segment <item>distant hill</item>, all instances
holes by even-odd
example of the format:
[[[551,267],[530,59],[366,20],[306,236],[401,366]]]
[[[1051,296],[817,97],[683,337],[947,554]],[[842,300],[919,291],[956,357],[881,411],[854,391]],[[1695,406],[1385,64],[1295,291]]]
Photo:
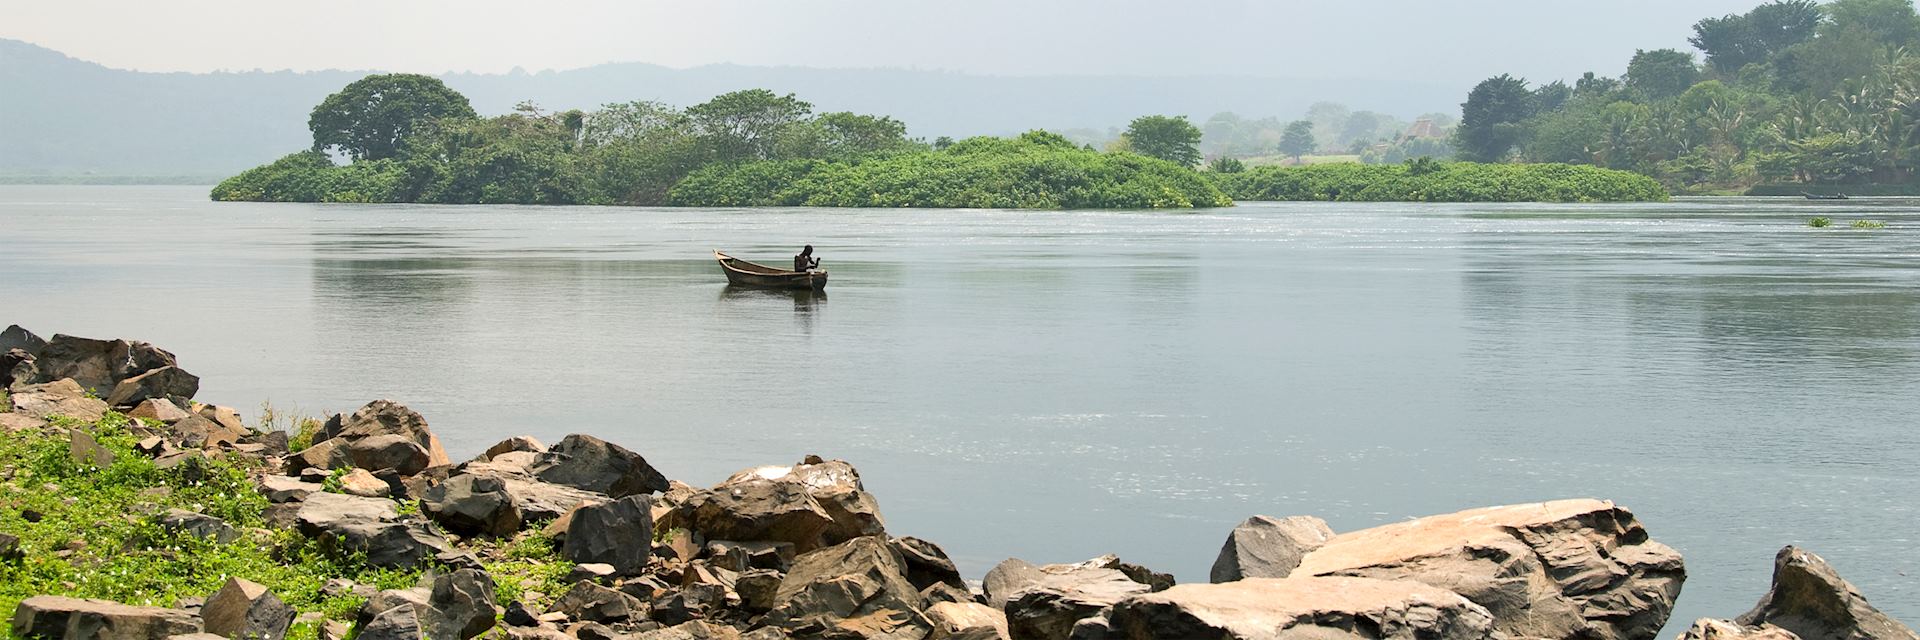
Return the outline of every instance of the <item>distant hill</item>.
[[[1032,129],[1107,129],[1149,113],[1187,114],[1198,121],[1223,110],[1251,116],[1297,116],[1312,102],[1327,101],[1403,116],[1456,109],[1460,87],[1379,81],[1309,80],[1219,76],[1161,77],[1068,76],[998,77],[931,71],[872,69],[824,69],[722,65],[677,69],[638,63],[617,63],[559,72],[443,75],[449,85],[466,94],[482,114],[502,114],[524,99],[552,109],[590,108],[604,103],[644,99],[686,106],[732,90],[757,87],[798,94],[822,110],[887,114],[906,122],[914,136],[1005,134]],[[21,41],[0,39],[0,175],[76,175],[223,176],[309,146],[306,115],[322,98],[369,71],[189,73],[151,73],[111,69]]]

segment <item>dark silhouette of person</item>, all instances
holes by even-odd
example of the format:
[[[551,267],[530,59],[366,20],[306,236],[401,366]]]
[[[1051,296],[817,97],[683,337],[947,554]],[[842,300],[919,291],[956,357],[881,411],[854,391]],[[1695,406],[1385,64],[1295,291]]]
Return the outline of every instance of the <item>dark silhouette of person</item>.
[[[811,245],[806,245],[800,253],[794,257],[794,266],[793,270],[797,272],[805,272],[819,267],[819,260],[816,258],[812,258],[813,248]]]

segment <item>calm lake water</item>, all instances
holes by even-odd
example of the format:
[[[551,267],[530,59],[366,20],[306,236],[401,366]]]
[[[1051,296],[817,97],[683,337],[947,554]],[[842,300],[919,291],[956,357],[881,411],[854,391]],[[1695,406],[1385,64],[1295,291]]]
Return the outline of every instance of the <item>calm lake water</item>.
[[[670,477],[705,486],[749,465],[793,462],[810,453],[853,461],[880,500],[890,531],[939,541],[974,578],[1007,556],[1064,563],[1108,552],[1200,582],[1228,531],[1248,515],[1318,514],[1340,531],[1477,506],[1591,495],[1635,510],[1656,538],[1684,552],[1690,575],[1668,635],[1698,616],[1737,616],[1763,595],[1777,548],[1798,543],[1824,555],[1888,614],[1920,623],[1920,313],[1920,202],[1723,199],[1620,206],[1252,204],[1200,213],[776,210],[376,206],[209,203],[201,187],[0,187],[0,320],[40,332],[145,339],[172,350],[205,381],[200,398],[253,410],[263,402],[313,415],[392,397],[422,412],[458,459],[509,435],[599,434],[641,452]],[[709,249],[780,264],[810,241],[834,279],[825,297],[727,290]],[[1841,228],[1857,217],[1887,221],[1882,231]],[[1813,215],[1834,217],[1837,228],[1808,229]]]

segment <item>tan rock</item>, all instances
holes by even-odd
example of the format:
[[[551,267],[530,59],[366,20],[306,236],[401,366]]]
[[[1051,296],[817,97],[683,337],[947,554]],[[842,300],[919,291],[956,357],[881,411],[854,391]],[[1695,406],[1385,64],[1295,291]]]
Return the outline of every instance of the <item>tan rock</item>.
[[[1105,640],[1179,638],[1261,639],[1358,638],[1441,640],[1482,640],[1495,637],[1492,613],[1450,591],[1410,581],[1394,581],[1341,577],[1297,577],[1284,579],[1251,578],[1229,583],[1180,585],[1161,592],[1133,596],[1115,605],[1105,618],[1105,634],[1088,633],[1089,629],[1076,629],[1076,637],[1096,637]]]
[[[116,640],[161,640],[172,636],[196,633],[202,630],[200,618],[184,610],[132,606],[109,601],[43,595],[27,598],[16,607],[12,621],[12,633],[17,638],[96,638]]]
[[[1488,609],[1496,618],[1496,630],[1511,636],[1534,638],[1585,638],[1593,640],[1642,640],[1655,637],[1667,618],[1686,574],[1679,553],[1650,539],[1631,513],[1606,501],[1581,499],[1486,508],[1434,516],[1339,535],[1303,557],[1292,576],[1346,576],[1416,581],[1451,590]]]
[[[86,389],[72,379],[63,379],[53,382],[20,386],[8,396],[14,413],[33,418],[47,419],[56,416],[63,416],[91,423],[99,420],[110,408],[104,401],[89,397]]]
[[[1739,625],[1750,626],[1774,625],[1807,640],[1920,640],[1920,634],[1872,606],[1854,586],[1845,580],[1820,556],[1789,545],[1777,553],[1771,588],[1755,608],[1737,619]]]
[[[1789,631],[1770,625],[1759,627],[1748,627],[1732,621],[1703,618],[1698,620],[1681,636],[1681,640],[1801,640],[1800,637]]]
[[[155,420],[167,424],[173,424],[188,417],[188,413],[173,402],[159,398],[153,398],[142,401],[127,414],[130,418]]]
[[[938,602],[927,608],[926,616],[932,628],[927,640],[1006,640],[1010,638],[1004,613],[992,607],[976,603]]]

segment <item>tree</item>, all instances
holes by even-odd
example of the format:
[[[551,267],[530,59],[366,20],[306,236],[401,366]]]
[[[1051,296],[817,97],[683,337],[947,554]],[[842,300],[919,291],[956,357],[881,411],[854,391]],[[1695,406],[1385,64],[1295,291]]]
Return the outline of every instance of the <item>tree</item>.
[[[339,149],[357,161],[396,157],[411,136],[425,123],[445,118],[473,118],[478,117],[466,97],[448,87],[438,79],[418,74],[377,74],[360,79],[329,96],[313,109],[308,123],[314,139],[313,150]]]
[[[1314,123],[1308,120],[1300,120],[1290,123],[1287,127],[1278,148],[1281,153],[1293,158],[1298,161],[1305,155],[1311,153],[1318,147],[1314,135]]]
[[[1171,116],[1153,115],[1138,118],[1132,121],[1124,135],[1129,141],[1130,148],[1137,153],[1174,162],[1183,166],[1191,167],[1200,163],[1201,157],[1198,146],[1202,138],[1202,132],[1183,116]]]
[[[1835,0],[1824,7],[1829,20],[1823,29],[1821,35],[1852,30],[1859,30],[1870,35],[1883,44],[1893,46],[1907,46],[1920,39],[1920,18],[1916,14],[1912,0]]]
[[[695,127],[711,147],[717,157],[723,160],[772,159],[777,140],[786,129],[807,119],[812,111],[812,104],[797,99],[793,94],[781,96],[765,89],[753,89],[724,94],[704,103],[686,109],[686,113]]]
[[[1520,140],[1523,130],[1521,124],[1535,113],[1535,95],[1528,88],[1526,80],[1505,74],[1481,82],[1471,91],[1466,102],[1462,106],[1462,119],[1455,133],[1456,156],[1463,160],[1482,162],[1497,162],[1503,160]]]
[[[1629,64],[1625,80],[1625,85],[1651,100],[1661,100],[1680,95],[1698,81],[1699,71],[1691,54],[1672,49],[1661,49],[1650,51],[1642,50],[1636,52]]]
[[[1230,157],[1218,157],[1209,163],[1208,170],[1214,173],[1224,174],[1235,173],[1239,173],[1245,171],[1245,165],[1241,160]]]
[[[1540,112],[1550,112],[1560,109],[1573,95],[1573,89],[1560,80],[1540,86],[1535,92],[1535,100],[1536,110]]]
[[[1816,0],[1777,0],[1760,6],[1745,14],[1703,19],[1694,25],[1695,35],[1688,40],[1707,57],[1707,63],[1721,74],[1732,74],[1750,64],[1766,64],[1789,48],[1813,38],[1824,16]]]
[[[881,152],[904,149],[913,145],[905,138],[905,124],[891,118],[856,114],[848,112],[836,112],[821,115],[810,121],[799,123],[786,129],[777,143],[776,156],[783,159],[794,158],[849,159]]]

